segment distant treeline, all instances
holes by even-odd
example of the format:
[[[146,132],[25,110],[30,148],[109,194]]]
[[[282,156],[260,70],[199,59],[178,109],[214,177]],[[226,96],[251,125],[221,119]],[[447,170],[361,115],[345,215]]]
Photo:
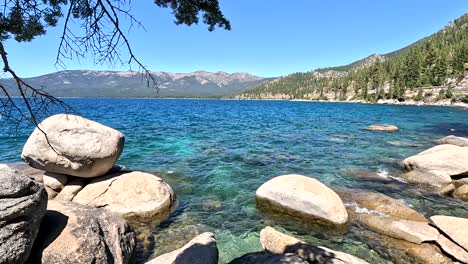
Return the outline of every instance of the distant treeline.
[[[348,95],[353,94],[353,99],[360,99],[368,101],[375,101],[379,99],[402,99],[407,89],[413,90],[418,87],[437,86],[455,84],[463,78],[464,72],[464,63],[468,62],[468,13],[448,25],[444,29],[405,48],[382,56],[376,55],[345,66],[329,68],[303,73],[295,73],[255,88],[242,94],[243,97],[260,98],[266,94],[287,94],[292,99],[308,99],[312,93],[322,99],[327,99],[326,94],[334,93],[339,100],[345,100]],[[440,96],[450,96],[449,88],[446,94]]]

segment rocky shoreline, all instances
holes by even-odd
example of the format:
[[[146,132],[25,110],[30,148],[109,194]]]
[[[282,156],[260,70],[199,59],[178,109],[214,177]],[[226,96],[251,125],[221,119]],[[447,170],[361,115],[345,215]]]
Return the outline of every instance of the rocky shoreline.
[[[135,263],[136,246],[144,238],[134,228],[140,223],[155,227],[168,218],[177,206],[176,195],[170,185],[155,175],[139,171],[132,171],[115,164],[123,150],[125,137],[118,131],[82,117],[71,115],[55,115],[43,121],[27,140],[21,155],[26,164],[0,164],[0,263]],[[424,215],[398,200],[379,192],[328,186],[311,176],[292,174],[274,177],[259,187],[255,194],[258,210],[300,222],[305,222],[328,231],[337,230],[344,233],[357,228],[360,240],[375,243],[380,252],[396,263],[468,263],[468,219],[454,216],[438,215]],[[406,184],[413,184],[437,195],[449,195],[462,201],[468,201],[468,138],[449,136],[438,140],[438,145],[401,161],[402,170],[399,178]],[[318,245],[311,245],[267,226],[260,232],[259,241],[264,250],[239,256],[230,263],[334,263],[363,264],[368,262],[355,256]],[[216,244],[216,234],[206,232],[197,235],[188,243],[176,250],[149,260],[149,264],[169,263],[186,264],[218,263],[218,250]],[[369,133],[390,133],[400,130],[393,125],[369,125]],[[379,178],[371,173],[348,172],[349,176],[361,179]]]

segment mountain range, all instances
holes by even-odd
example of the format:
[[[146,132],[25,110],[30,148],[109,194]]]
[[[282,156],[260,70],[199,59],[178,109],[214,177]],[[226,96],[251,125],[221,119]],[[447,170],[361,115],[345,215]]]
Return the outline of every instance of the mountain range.
[[[235,73],[199,71],[188,73],[150,72],[156,81],[157,89],[152,86],[148,86],[145,78],[139,72],[122,71],[68,70],[70,71],[61,71],[40,76],[23,79],[29,84],[34,87],[42,87],[44,90],[57,97],[89,97],[140,98],[165,97],[218,97],[237,94],[245,90],[273,80],[273,78],[266,78],[260,77],[247,73]],[[12,79],[4,79],[0,81],[10,87],[14,87]],[[11,89],[12,95],[15,95],[15,89]]]

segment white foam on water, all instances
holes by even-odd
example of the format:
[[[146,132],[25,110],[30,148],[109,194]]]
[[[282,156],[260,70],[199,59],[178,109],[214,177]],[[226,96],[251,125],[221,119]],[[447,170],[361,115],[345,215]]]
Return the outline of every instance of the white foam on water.
[[[176,172],[172,170],[168,170],[167,172],[168,174],[172,174]]]
[[[379,169],[377,172],[377,175],[383,178],[390,179],[392,179],[399,182],[405,183],[407,182],[403,179],[402,178],[396,177],[390,174],[387,170],[383,169]]]
[[[375,215],[377,216],[388,217],[387,215],[381,212],[374,210],[368,209],[370,208],[361,207],[354,201],[350,202],[352,203],[345,203],[343,204],[347,207],[352,207],[356,213],[361,214]]]

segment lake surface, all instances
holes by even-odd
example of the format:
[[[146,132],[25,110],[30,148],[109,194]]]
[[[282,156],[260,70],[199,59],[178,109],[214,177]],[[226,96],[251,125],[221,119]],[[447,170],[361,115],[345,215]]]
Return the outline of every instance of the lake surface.
[[[427,194],[416,196],[413,185],[397,182],[390,184],[359,180],[345,175],[344,169],[357,169],[366,170],[390,177],[397,177],[400,172],[397,162],[406,157],[435,145],[433,140],[450,134],[468,136],[468,111],[454,108],[425,106],[396,106],[338,103],[270,101],[105,99],[66,99],[83,116],[112,127],[124,133],[126,137],[125,149],[118,163],[131,169],[148,171],[157,174],[171,185],[177,194],[178,206],[170,219],[157,226],[150,226],[144,243],[139,243],[138,261],[141,262],[181,246],[200,232],[209,231],[215,233],[220,253],[220,263],[226,263],[242,254],[262,250],[258,238],[259,230],[268,225],[316,245],[321,245],[353,254],[374,263],[387,263],[382,255],[356,233],[351,231],[339,235],[320,231],[292,221],[268,217],[256,210],[255,191],[264,182],[278,175],[294,173],[312,176],[331,187],[348,187],[379,191],[402,201],[425,215],[444,214],[467,217],[466,203],[451,198]],[[0,133],[0,162],[19,162],[20,150],[33,128],[22,128],[17,132],[4,128]],[[364,132],[363,127],[376,123],[386,123],[398,126],[402,130],[397,133]],[[142,227],[136,227],[141,232]]]

